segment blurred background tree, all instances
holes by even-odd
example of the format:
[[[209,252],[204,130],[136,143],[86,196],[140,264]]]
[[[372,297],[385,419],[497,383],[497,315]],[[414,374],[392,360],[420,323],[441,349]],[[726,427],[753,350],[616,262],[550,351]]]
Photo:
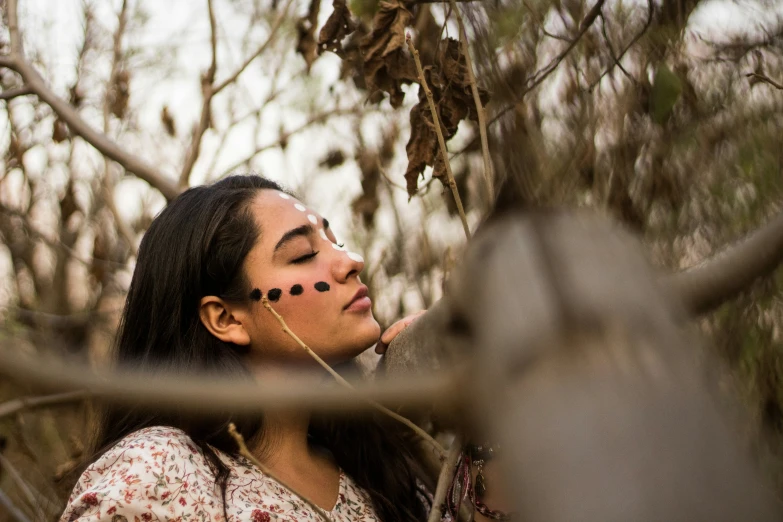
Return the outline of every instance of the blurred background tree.
[[[449,146],[454,173],[472,229],[489,213],[496,195],[502,205],[588,207],[613,217],[641,235],[655,264],[673,271],[694,265],[781,211],[783,152],[783,11],[777,1],[664,0],[632,2],[523,0],[460,1],[482,101],[487,108],[491,173],[484,172],[475,106],[451,4],[396,0],[270,1],[214,0],[201,3],[132,1],[4,1],[0,50],[2,173],[0,179],[0,298],[3,342],[15,349],[104,363],[132,270],[136,247],[151,219],[178,191],[234,173],[255,172],[283,182],[329,218],[349,243],[369,261],[363,279],[370,285],[381,326],[436,301],[465,241],[450,190],[445,190],[433,125],[405,39],[409,33],[420,54]],[[783,391],[781,270],[699,322],[730,370],[726,383],[755,413],[748,440],[763,432],[766,443],[754,449],[779,491],[783,486]],[[2,406],[37,391],[4,381],[0,386],[0,492],[29,520],[54,520],[72,484],[60,479],[83,457],[87,415],[85,404],[68,395],[48,408]],[[0,519],[15,519],[10,509]]]

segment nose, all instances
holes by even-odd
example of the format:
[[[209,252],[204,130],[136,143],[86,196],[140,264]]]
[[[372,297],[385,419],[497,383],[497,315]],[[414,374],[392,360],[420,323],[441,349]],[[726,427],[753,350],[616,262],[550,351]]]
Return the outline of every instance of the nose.
[[[346,282],[354,275],[358,277],[365,265],[363,258],[359,255],[348,251],[343,247],[338,247],[334,244],[333,249],[333,258],[332,267],[333,275],[336,281],[342,283]]]

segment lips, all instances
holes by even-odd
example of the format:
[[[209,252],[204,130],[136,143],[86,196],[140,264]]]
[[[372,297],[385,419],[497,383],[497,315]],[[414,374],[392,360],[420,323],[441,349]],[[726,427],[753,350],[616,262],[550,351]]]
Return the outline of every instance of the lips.
[[[366,308],[369,303],[370,305],[370,300],[368,297],[368,288],[363,284],[357,291],[351,299],[343,308],[343,310],[361,309]]]

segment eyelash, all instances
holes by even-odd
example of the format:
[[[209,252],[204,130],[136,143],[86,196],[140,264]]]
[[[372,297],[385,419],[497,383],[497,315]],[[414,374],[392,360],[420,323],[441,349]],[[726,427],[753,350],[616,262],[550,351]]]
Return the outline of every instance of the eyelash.
[[[343,246],[344,248],[344,243],[337,243],[337,246],[342,248]]]
[[[305,262],[315,257],[319,252],[320,251],[315,251],[300,257],[290,262],[293,264],[300,264]]]

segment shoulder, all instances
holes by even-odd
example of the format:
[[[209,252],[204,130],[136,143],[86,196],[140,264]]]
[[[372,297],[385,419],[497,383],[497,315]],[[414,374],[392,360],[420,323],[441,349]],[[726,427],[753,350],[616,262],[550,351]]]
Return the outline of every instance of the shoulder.
[[[133,521],[135,517],[144,522],[155,520],[174,520],[186,513],[199,513],[200,519],[206,521],[222,519],[222,505],[215,483],[215,478],[200,450],[186,434],[179,429],[164,427],[149,427],[126,436],[85,470],[74,489],[60,522],[91,522],[115,520],[117,515]]]

